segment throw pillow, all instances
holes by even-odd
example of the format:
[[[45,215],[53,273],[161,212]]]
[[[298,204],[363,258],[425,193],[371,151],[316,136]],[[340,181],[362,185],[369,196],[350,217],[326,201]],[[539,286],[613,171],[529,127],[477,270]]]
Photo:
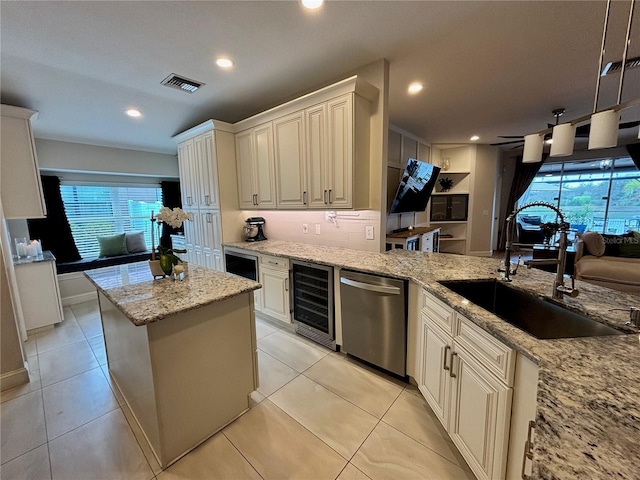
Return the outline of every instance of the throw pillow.
[[[620,253],[619,257],[636,258],[640,258],[640,232],[632,232],[632,236],[625,236],[624,241],[619,246]]]
[[[128,253],[133,253],[146,252],[147,249],[144,237],[144,231],[139,231],[141,232],[125,233],[126,242],[126,246]]]
[[[591,255],[598,257],[602,256],[605,252],[605,243],[602,235],[597,232],[586,232],[581,235],[581,239],[582,239],[587,250]]]
[[[633,234],[625,234],[621,235],[609,234],[603,234],[605,245],[605,256],[620,256],[621,252],[620,249],[621,245],[627,242],[632,241]]]
[[[126,242],[126,238],[124,233],[110,236],[97,237],[100,247],[100,257],[107,257],[111,256],[124,255],[128,253]]]

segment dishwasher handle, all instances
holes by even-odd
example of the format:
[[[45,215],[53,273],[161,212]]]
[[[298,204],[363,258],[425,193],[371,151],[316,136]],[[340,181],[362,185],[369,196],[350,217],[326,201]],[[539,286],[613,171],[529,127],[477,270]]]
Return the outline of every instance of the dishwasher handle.
[[[401,293],[401,289],[397,287],[376,285],[371,284],[357,281],[349,279],[344,277],[340,277],[340,282],[346,285],[365,290],[381,293],[389,295],[398,295]]]

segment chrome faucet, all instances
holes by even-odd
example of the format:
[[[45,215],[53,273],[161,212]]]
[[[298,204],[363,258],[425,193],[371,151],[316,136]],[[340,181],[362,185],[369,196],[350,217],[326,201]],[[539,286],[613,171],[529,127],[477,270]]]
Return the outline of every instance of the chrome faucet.
[[[502,274],[502,278],[506,281],[511,281],[511,277],[516,274],[518,264],[512,271],[511,266],[511,251],[513,239],[513,221],[520,212],[527,208],[535,206],[546,207],[551,209],[559,216],[559,232],[560,234],[557,259],[539,259],[525,261],[524,264],[529,268],[534,265],[557,265],[556,274],[553,286],[552,297],[555,299],[562,299],[564,294],[568,294],[572,297],[576,297],[580,292],[575,287],[573,276],[571,287],[565,286],[564,281],[564,273],[566,264],[567,234],[569,226],[559,208],[549,203],[543,202],[532,202],[522,206],[511,213],[506,220],[506,237],[505,254],[503,263],[498,270]]]

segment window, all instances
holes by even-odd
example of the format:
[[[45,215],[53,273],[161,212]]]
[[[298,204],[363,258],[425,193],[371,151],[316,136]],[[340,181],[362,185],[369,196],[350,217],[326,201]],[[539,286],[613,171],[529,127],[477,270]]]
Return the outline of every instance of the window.
[[[62,184],[61,193],[65,209],[71,228],[73,237],[82,258],[98,257],[99,253],[99,245],[96,237],[124,233],[140,231],[145,231],[145,240],[147,247],[151,250],[151,212],[158,212],[162,206],[162,194],[160,186],[117,186],[95,185],[80,185]]]
[[[544,164],[528,189],[518,202],[518,207],[534,201],[541,201],[551,203],[560,208],[573,229],[580,231],[589,230],[604,233],[622,234],[630,230],[638,230],[640,226],[640,172],[629,157],[619,158]],[[555,213],[544,207],[530,207],[520,215],[541,217],[541,222],[556,222]]]

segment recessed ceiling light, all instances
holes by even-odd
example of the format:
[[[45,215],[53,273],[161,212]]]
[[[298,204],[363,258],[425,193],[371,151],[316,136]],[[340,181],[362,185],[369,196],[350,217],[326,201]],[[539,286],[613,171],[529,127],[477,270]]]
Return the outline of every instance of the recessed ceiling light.
[[[470,141],[477,141],[481,138],[477,135],[474,135],[470,137]]]
[[[221,57],[216,60],[216,63],[219,67],[224,68],[230,68],[233,66],[233,62],[230,58]]]
[[[419,92],[423,89],[423,85],[420,83],[415,82],[411,84],[410,84],[408,88],[408,92],[411,94],[415,94]]]
[[[325,0],[301,0],[302,5],[306,8],[312,10],[318,9],[319,8],[323,5],[324,1]]]
[[[126,114],[131,117],[139,117],[142,115],[140,111],[136,109],[128,109],[127,111],[126,109]]]

